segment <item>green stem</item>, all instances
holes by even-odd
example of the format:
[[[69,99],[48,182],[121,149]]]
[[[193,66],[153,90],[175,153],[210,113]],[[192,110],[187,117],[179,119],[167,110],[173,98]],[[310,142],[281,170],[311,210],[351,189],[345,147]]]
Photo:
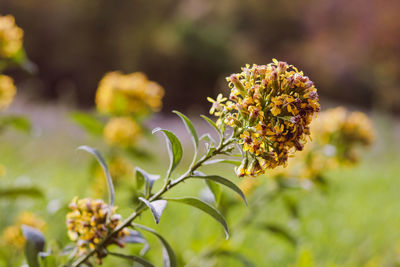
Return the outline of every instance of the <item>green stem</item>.
[[[178,178],[174,180],[167,179],[162,188],[155,194],[151,196],[148,200],[150,202],[160,199],[166,192],[180,183],[192,176],[194,171],[201,167],[204,162],[218,155],[223,153],[225,148],[231,144],[235,141],[231,138],[226,139],[225,141],[222,137],[219,145],[211,154],[207,153],[199,160],[195,164],[190,167],[188,171]],[[99,250],[107,245],[111,238],[115,236],[122,230],[126,227],[129,227],[134,220],[144,211],[149,207],[144,205],[140,205],[135,211],[107,236],[103,239],[95,249],[91,250],[86,254],[77,259],[72,265],[73,267],[77,267],[84,263]]]

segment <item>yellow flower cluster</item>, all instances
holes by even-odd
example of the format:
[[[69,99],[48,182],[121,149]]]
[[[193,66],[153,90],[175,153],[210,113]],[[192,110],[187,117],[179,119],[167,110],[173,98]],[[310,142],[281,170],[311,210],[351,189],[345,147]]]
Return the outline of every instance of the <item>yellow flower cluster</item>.
[[[12,102],[16,93],[16,88],[15,86],[12,78],[6,75],[1,75],[0,73],[0,110],[3,110],[9,107],[9,106]]]
[[[123,74],[119,72],[110,72],[105,74],[99,84],[96,95],[96,103],[98,111],[108,114],[117,115],[141,115],[146,114],[152,111],[159,111],[162,106],[162,98],[164,95],[164,90],[158,83],[148,80],[145,74],[138,72],[127,74]]]
[[[356,163],[358,159],[357,149],[369,147],[373,143],[375,133],[373,125],[370,119],[363,112],[348,112],[344,107],[338,107],[321,112],[320,116],[311,123],[311,133],[314,140],[306,145],[303,151],[290,160],[288,166],[285,170],[279,169],[271,176],[276,176],[281,175],[289,177],[295,177],[309,179],[314,179],[320,177],[324,172],[335,168],[341,164]]]
[[[139,136],[141,132],[141,128],[132,118],[128,117],[116,117],[110,119],[106,125],[104,129],[104,138],[108,144],[123,147],[129,147],[133,145]]]
[[[357,149],[360,147],[367,147],[371,145],[375,138],[375,133],[372,121],[368,117],[367,115],[359,111],[351,112],[347,111],[344,107],[337,107],[321,113],[321,117],[312,124],[313,133],[315,136],[316,142],[320,144],[328,144],[332,148],[335,155],[341,163],[354,163],[358,161]]]
[[[267,168],[272,169],[286,164],[289,156],[298,150],[302,150],[303,146],[306,142],[306,138],[310,133],[309,125],[313,118],[314,114],[320,110],[319,100],[316,88],[311,80],[295,67],[284,62],[279,62],[274,59],[272,64],[247,66],[243,68],[241,73],[233,74],[227,78],[231,92],[229,100],[219,95],[217,100],[207,99],[213,103],[210,113],[219,117],[217,124],[221,127],[228,125],[234,129],[234,135],[240,145],[245,155],[241,165],[237,170],[237,176],[255,176],[264,173]]]
[[[16,54],[22,47],[23,39],[23,30],[17,26],[16,26],[14,17],[11,15],[4,16],[0,16],[0,58],[10,58]]]
[[[102,199],[95,200],[88,198],[80,199],[79,201],[77,197],[72,200],[69,207],[72,211],[67,214],[66,221],[69,238],[77,244],[78,249],[77,256],[81,255],[88,251],[93,249],[110,233],[120,224],[121,216],[115,213],[116,208],[112,209],[110,215],[110,208]],[[112,238],[107,245],[116,244],[123,248],[124,245],[123,238],[129,234],[128,230],[124,229],[118,233],[118,235]],[[97,257],[100,262],[105,255],[102,255],[101,252],[96,252]]]
[[[4,231],[2,235],[1,240],[3,245],[8,246],[19,251],[23,249],[25,245],[25,239],[22,233],[21,226],[25,225],[33,227],[41,231],[44,231],[46,227],[46,223],[40,218],[36,216],[30,212],[23,212],[19,214],[19,215],[14,225],[7,227]]]

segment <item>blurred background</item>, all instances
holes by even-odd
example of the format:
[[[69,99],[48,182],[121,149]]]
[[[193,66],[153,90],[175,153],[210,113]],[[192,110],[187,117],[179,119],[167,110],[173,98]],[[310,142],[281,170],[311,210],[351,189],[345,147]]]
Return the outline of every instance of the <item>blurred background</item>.
[[[315,82],[323,99],[328,99],[391,111],[400,111],[400,23],[398,19],[399,0],[359,0],[349,1],[343,0],[265,1],[249,0],[245,1],[223,0],[160,0],[156,1],[136,0],[81,0],[77,1],[59,0],[1,0],[0,13],[15,15],[17,24],[25,30],[24,45],[30,58],[37,66],[38,74],[30,76],[20,71],[8,71],[15,77],[21,93],[38,100],[58,100],[91,108],[98,82],[105,72],[115,70],[126,72],[143,71],[153,80],[157,81],[166,88],[164,111],[193,109],[203,111],[209,106],[204,96],[211,96],[226,87],[224,79],[229,73],[238,72],[245,63],[267,64],[274,57],[298,66]]]
[[[255,262],[257,266],[293,266],[304,250],[311,253],[317,266],[367,266],[400,266],[400,216],[399,181],[400,122],[397,117],[400,111],[400,0],[305,0],[301,1],[285,0],[151,0],[0,0],[0,15],[12,14],[18,26],[24,30],[24,49],[37,71],[30,73],[17,67],[6,69],[5,73],[14,79],[18,89],[16,100],[5,113],[27,116],[32,124],[32,131],[28,134],[10,130],[1,135],[0,163],[7,168],[6,176],[0,177],[0,187],[35,186],[44,192],[39,199],[21,198],[0,201],[0,234],[5,227],[13,224],[19,211],[29,210],[44,218],[49,225],[46,236],[65,244],[69,243],[64,224],[67,203],[75,196],[91,196],[96,179],[89,156],[75,152],[78,146],[84,144],[99,148],[103,152],[110,150],[104,142],[82,130],[71,118],[71,111],[96,109],[94,101],[99,81],[109,71],[119,70],[125,73],[141,71],[165,88],[162,111],[145,123],[149,129],[158,126],[173,130],[183,142],[186,162],[191,152],[190,140],[179,118],[171,116],[170,110],[177,109],[198,119],[200,113],[206,114],[210,106],[206,96],[214,97],[220,92],[228,93],[225,77],[240,70],[246,63],[267,64],[274,58],[295,65],[315,82],[322,104],[322,110],[339,105],[365,111],[377,128],[376,141],[370,151],[362,154],[362,162],[353,168],[341,168],[329,173],[329,190],[304,191],[292,198],[299,199],[300,221],[281,211],[286,199],[278,199],[260,213],[260,217],[271,223],[283,223],[300,238],[296,247],[284,242],[281,237],[249,229],[233,236],[232,247]],[[198,253],[223,236],[217,225],[206,216],[171,206],[160,224],[155,226],[149,213],[139,219],[164,234],[177,251],[181,262],[188,262]],[[137,145],[156,156],[151,160],[137,155],[129,158],[131,164],[156,173],[164,172],[168,163],[163,140],[146,136]],[[131,206],[119,203],[132,203],[131,184],[131,174],[121,185],[117,201],[123,216],[130,214]],[[177,194],[196,193],[205,184],[199,183],[180,189]],[[232,169],[221,167],[214,170],[239,183]],[[203,266],[242,266],[235,261],[219,259],[217,263]],[[160,248],[156,244],[149,257],[161,266]],[[194,122],[200,134],[212,131],[205,123],[198,120]],[[243,206],[234,210],[229,223],[241,217],[247,209]],[[0,249],[0,267],[10,256]],[[23,254],[19,252],[17,261],[22,264]],[[110,260],[102,266],[117,266]],[[86,123],[93,127],[93,119]],[[313,265],[295,265],[309,267]]]

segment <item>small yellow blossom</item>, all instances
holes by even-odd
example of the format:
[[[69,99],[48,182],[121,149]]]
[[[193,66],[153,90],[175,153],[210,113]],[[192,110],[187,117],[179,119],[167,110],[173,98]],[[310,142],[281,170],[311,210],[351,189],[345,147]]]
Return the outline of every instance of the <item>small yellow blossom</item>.
[[[16,26],[14,17],[11,15],[4,16],[0,16],[0,58],[10,58],[14,56],[22,47],[23,39],[23,30],[17,26]]]
[[[79,256],[90,250],[94,249],[105,237],[118,227],[122,219],[120,215],[115,213],[116,208],[111,209],[102,199],[95,200],[88,198],[78,200],[77,196],[72,201],[69,206],[71,210],[66,217],[66,221],[69,239],[77,243],[78,251],[76,256]],[[129,234],[127,229],[122,229],[115,237],[111,238],[105,246],[113,244],[116,244],[121,247],[124,247],[123,238]],[[95,253],[100,264],[101,263],[101,259],[106,256],[99,251]]]
[[[123,74],[119,72],[110,72],[105,74],[99,84],[96,95],[96,103],[98,111],[108,114],[127,115],[141,115],[161,110],[162,105],[162,99],[164,95],[164,90],[158,83],[148,80],[145,74],[138,72],[127,74]]]
[[[106,125],[104,129],[104,138],[110,145],[114,145],[122,147],[128,147],[133,145],[141,134],[141,129],[139,125],[135,121],[129,117],[116,117],[111,119]]]
[[[9,107],[9,106],[12,102],[16,93],[16,88],[15,86],[12,78],[6,75],[1,75],[0,73],[0,110],[3,110]]]
[[[220,114],[220,112],[223,108],[224,106],[223,102],[224,102],[228,99],[224,97],[223,96],[222,94],[218,94],[217,99],[215,100],[209,97],[207,97],[207,100],[212,103],[212,107],[211,107],[209,112],[212,116],[212,114],[216,114],[218,116],[217,114]]]

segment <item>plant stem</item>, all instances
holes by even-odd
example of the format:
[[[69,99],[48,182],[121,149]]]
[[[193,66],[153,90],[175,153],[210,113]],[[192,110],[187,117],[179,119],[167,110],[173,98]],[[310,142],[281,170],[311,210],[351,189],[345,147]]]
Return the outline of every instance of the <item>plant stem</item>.
[[[155,194],[151,196],[148,200],[150,202],[160,199],[162,196],[164,194],[172,188],[192,176],[194,171],[201,167],[203,163],[220,154],[223,154],[226,147],[233,143],[234,139],[229,138],[225,141],[222,137],[219,146],[211,153],[207,153],[199,160],[195,164],[191,164],[191,167],[182,175],[176,179],[172,181],[172,180],[167,179],[163,187]],[[86,262],[89,258],[95,254],[95,252],[106,246],[112,237],[117,235],[120,231],[126,227],[131,226],[132,221],[137,218],[140,214],[148,208],[146,205],[141,205],[126,219],[107,236],[103,239],[95,249],[91,250],[86,254],[82,256],[72,263],[72,267],[77,267]]]

